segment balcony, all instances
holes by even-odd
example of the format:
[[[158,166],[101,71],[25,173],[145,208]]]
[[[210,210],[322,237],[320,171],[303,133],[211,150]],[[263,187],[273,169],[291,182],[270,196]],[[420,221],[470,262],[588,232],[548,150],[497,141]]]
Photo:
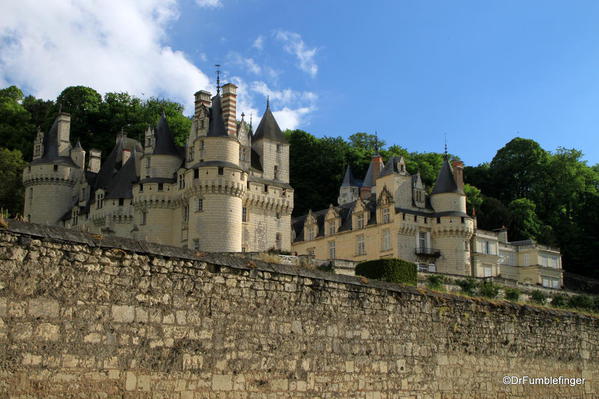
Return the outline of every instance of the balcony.
[[[432,248],[422,247],[418,247],[415,249],[415,253],[417,256],[436,257],[434,258],[440,257],[441,253],[440,250]]]

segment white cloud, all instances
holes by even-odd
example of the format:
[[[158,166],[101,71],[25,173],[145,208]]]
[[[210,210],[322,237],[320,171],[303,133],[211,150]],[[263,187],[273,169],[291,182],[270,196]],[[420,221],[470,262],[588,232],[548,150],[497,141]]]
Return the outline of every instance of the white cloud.
[[[285,31],[275,31],[275,36],[278,40],[282,41],[284,50],[290,54],[295,55],[299,62],[299,68],[313,77],[318,73],[318,66],[315,61],[314,58],[317,52],[317,48],[308,48],[300,35],[297,33]]]
[[[205,7],[212,8],[222,7],[222,3],[221,0],[196,0],[196,4],[201,7]]]
[[[253,58],[249,57],[244,57],[240,54],[236,52],[230,52],[227,57],[229,62],[240,66],[246,70],[254,74],[258,75],[262,73],[262,68],[257,64]]]
[[[312,112],[316,109],[313,107],[304,107],[293,109],[287,108],[289,107],[285,107],[278,111],[274,111],[273,114],[279,126],[282,130],[291,129],[291,130],[295,129],[301,125],[305,116],[311,112]]]
[[[264,45],[264,37],[261,35],[254,40],[252,47],[258,49],[258,50],[262,50]]]
[[[253,81],[250,88],[255,92],[261,94],[265,97],[267,96],[276,101],[280,101],[282,105],[304,102],[314,103],[317,99],[317,95],[315,93],[307,91],[300,92],[291,89],[275,90],[270,89],[266,83],[262,81]]]
[[[141,2],[125,2],[116,0],[76,2],[55,0],[49,1],[24,0],[17,2],[2,2],[0,12],[3,16],[0,20],[0,82],[19,85],[34,95],[43,98],[54,98],[68,85],[87,85],[102,93],[110,91],[126,91],[134,95],[162,96],[185,104],[188,112],[193,111],[193,91],[209,88],[209,79],[183,53],[164,44],[167,26],[178,18],[177,0],[148,0]]]

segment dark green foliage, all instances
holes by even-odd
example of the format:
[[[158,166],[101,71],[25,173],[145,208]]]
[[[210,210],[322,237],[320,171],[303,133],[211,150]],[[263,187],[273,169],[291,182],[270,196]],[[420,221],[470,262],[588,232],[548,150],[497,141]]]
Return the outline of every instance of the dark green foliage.
[[[543,292],[539,290],[534,290],[533,292],[532,290],[531,297],[532,301],[538,304],[542,304],[541,305],[545,304],[547,299],[547,295]]]
[[[515,288],[506,288],[505,291],[505,297],[507,300],[514,301],[518,301],[520,297],[521,293],[521,291],[519,289]]]
[[[499,292],[499,286],[489,281],[483,281],[478,288],[478,291],[479,295],[484,297],[491,298],[495,298],[498,296]]]
[[[440,275],[429,275],[427,278],[427,286],[432,289],[439,290],[443,288],[443,283],[444,285],[445,280],[444,276]]]
[[[456,283],[461,289],[464,294],[472,296],[474,294],[477,287],[477,283],[474,279],[468,278],[470,279],[465,279],[457,280]]]
[[[8,211],[10,217],[14,217],[18,214],[22,214],[23,210],[24,189],[22,183],[22,172],[27,163],[22,158],[21,152],[17,150],[10,150],[0,147],[0,183],[0,208]]]
[[[566,295],[558,294],[554,296],[553,296],[551,300],[551,306],[556,307],[564,307],[566,306],[568,302],[568,298]]]
[[[380,260],[375,260],[363,262],[357,265],[355,271],[356,275],[363,276],[368,278],[397,283],[402,283],[412,285],[416,285],[417,279],[417,268],[415,264],[401,259],[378,259]]]
[[[577,309],[586,310],[592,311],[594,307],[594,303],[593,298],[587,295],[573,295],[568,300],[568,307]]]

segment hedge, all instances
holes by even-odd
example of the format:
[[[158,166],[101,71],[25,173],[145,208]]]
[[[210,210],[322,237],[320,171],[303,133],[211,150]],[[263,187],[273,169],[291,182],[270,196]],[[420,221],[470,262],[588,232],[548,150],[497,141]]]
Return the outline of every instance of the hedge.
[[[382,259],[363,262],[357,265],[355,270],[355,274],[368,278],[381,280],[389,282],[409,284],[410,285],[417,285],[417,269],[416,264],[400,259],[390,258],[392,259]]]

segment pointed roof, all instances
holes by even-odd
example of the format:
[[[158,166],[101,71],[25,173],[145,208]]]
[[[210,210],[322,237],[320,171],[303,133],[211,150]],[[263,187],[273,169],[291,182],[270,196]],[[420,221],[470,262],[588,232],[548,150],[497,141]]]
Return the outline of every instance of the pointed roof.
[[[212,106],[210,110],[209,121],[209,126],[207,136],[212,137],[219,137],[217,136],[225,137],[229,136],[225,127],[224,119],[222,114],[221,99],[220,94],[218,94],[212,98]]]
[[[180,151],[175,144],[167,121],[164,112],[163,112],[155,131],[155,144],[153,154],[162,155],[171,155],[181,157]]]
[[[255,141],[262,138],[281,143],[285,144],[289,143],[283,134],[270,109],[269,103],[267,103],[267,106],[263,116],[253,137]]]
[[[136,152],[134,148],[129,158],[122,167],[116,174],[110,183],[110,185],[107,190],[106,199],[127,198],[132,198],[132,188],[134,183],[138,180],[136,164]]]
[[[55,119],[53,124],[49,131],[43,137],[43,153],[41,157],[33,161],[32,164],[53,163],[59,163],[74,167],[79,167],[73,163],[71,157],[59,156],[58,129],[58,123],[60,115],[65,113],[59,113]]]
[[[448,159],[446,158],[443,162],[442,167],[435,184],[432,194],[447,193],[455,193],[464,194],[463,190],[459,189],[454,177],[452,169]]]
[[[362,187],[373,187],[375,184],[373,176],[373,163],[371,162],[366,173],[364,180],[362,184]]]
[[[117,141],[115,146],[104,162],[102,164],[95,181],[95,189],[106,189],[110,184],[113,177],[117,172],[117,166],[118,162],[122,159],[123,137],[121,136],[117,136]]]
[[[351,170],[351,168],[348,164],[341,186],[344,187],[344,186],[359,187],[360,183],[355,179]]]
[[[399,170],[398,165],[403,161],[403,157],[399,157],[393,156],[385,166],[382,171],[380,176],[384,176],[396,173],[401,173],[403,172]]]

